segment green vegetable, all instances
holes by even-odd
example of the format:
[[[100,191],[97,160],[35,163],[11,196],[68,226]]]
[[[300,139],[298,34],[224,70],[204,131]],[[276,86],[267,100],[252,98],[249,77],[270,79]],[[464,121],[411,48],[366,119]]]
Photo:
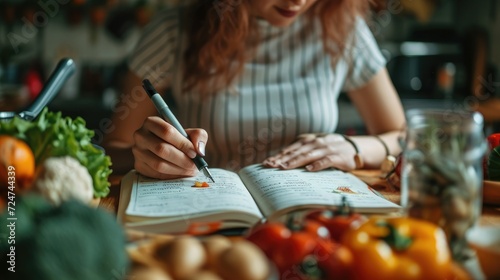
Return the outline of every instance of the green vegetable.
[[[37,165],[49,157],[58,156],[70,156],[75,158],[87,169],[93,180],[94,194],[95,197],[104,197],[108,195],[110,185],[108,178],[112,171],[110,168],[111,164],[111,159],[100,149],[95,147],[91,142],[95,132],[86,128],[86,122],[80,117],[73,119],[69,117],[62,117],[60,112],[49,112],[46,107],[35,120],[29,121],[16,117],[7,122],[0,122],[0,134],[5,134],[13,136],[23,140],[28,144],[33,151]]]
[[[0,229],[0,260],[3,264],[0,279],[25,280],[50,280],[54,279],[95,280],[124,279],[129,267],[129,262],[126,250],[126,242],[125,233],[112,214],[100,208],[92,208],[77,201],[70,201],[64,202],[59,206],[53,206],[41,197],[33,194],[27,194],[16,198],[15,220],[7,220],[10,216],[6,210],[0,217],[10,227],[3,225]]]

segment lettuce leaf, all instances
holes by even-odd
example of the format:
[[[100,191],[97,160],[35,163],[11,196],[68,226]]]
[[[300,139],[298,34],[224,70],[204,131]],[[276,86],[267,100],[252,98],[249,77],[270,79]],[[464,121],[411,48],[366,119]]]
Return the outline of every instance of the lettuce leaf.
[[[109,156],[105,155],[104,151],[91,143],[91,140],[94,135],[94,131],[87,129],[85,120],[79,117],[73,119],[69,117],[62,117],[61,112],[50,112],[46,107],[34,121],[29,121],[16,117],[6,122],[0,122],[0,134],[5,134],[13,136],[23,140],[29,145],[35,156],[36,164],[38,165],[49,157],[58,156],[71,156],[78,160],[82,165],[86,167],[93,180],[94,192],[94,197],[106,197],[109,193],[109,188],[110,184],[108,178],[112,171],[110,168],[111,164],[111,160]]]

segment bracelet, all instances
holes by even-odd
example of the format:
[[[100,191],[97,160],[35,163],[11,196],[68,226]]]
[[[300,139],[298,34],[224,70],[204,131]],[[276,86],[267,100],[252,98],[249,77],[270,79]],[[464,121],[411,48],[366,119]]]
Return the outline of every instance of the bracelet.
[[[383,146],[386,152],[386,156],[390,156],[390,152],[388,147],[386,143],[382,140],[383,139],[379,137],[381,136],[375,135],[374,136]]]
[[[355,164],[355,168],[358,169],[362,168],[364,164],[358,148],[358,147],[354,141],[347,136],[346,135],[342,135],[344,139],[348,142],[354,147],[355,151],[354,160]]]
[[[386,156],[384,160],[382,161],[381,166],[380,168],[382,172],[381,177],[385,177],[386,176],[395,168],[396,162],[396,158],[390,154],[390,151],[386,143],[382,139],[382,138],[377,135],[373,135],[383,146],[386,152]]]

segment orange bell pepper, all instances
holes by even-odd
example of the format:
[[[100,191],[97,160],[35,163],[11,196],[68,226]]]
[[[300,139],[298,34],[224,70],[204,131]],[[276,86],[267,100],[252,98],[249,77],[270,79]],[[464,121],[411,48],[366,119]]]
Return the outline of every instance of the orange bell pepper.
[[[452,261],[445,234],[442,229],[428,222],[404,217],[372,217],[358,228],[346,232],[342,243],[350,249],[354,256],[355,279],[385,280],[390,279],[446,279],[449,275]]]

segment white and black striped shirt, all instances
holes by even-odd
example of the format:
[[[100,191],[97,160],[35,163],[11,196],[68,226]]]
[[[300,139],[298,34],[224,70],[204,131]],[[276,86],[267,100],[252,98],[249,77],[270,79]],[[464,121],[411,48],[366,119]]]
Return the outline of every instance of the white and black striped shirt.
[[[177,117],[185,128],[204,128],[209,135],[206,152],[206,159],[212,167],[219,167],[234,170],[253,163],[259,162],[293,142],[300,133],[330,133],[336,131],[338,120],[338,111],[337,100],[339,93],[362,86],[378,71],[385,66],[386,61],[380,52],[376,42],[365,22],[361,19],[357,22],[351,46],[337,63],[332,66],[330,55],[324,51],[322,40],[322,29],[317,21],[312,28],[306,28],[306,16],[299,17],[291,26],[284,28],[275,27],[262,20],[258,22],[261,42],[253,59],[245,64],[244,72],[234,85],[203,101],[196,92],[187,93],[179,91],[180,86],[175,86],[179,77],[182,52],[181,18],[178,10],[169,10],[158,15],[145,30],[130,60],[130,68],[140,77],[149,79],[157,84],[171,86],[173,99],[166,102],[175,103]]]

